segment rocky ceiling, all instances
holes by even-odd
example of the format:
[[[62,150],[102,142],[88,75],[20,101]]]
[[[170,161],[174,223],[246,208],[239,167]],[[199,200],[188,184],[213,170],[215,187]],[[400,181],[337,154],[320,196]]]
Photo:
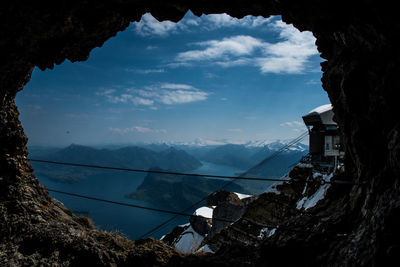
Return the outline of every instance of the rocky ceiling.
[[[347,1],[301,0],[239,0],[223,1],[199,0],[195,1],[129,0],[93,0],[27,1],[1,1],[0,8],[0,170],[0,252],[0,259],[19,257],[24,264],[43,257],[33,255],[44,252],[47,260],[58,257],[54,243],[68,249],[69,253],[81,259],[83,251],[95,262],[103,264],[109,262],[150,261],[181,264],[183,260],[168,248],[157,242],[142,242],[134,244],[130,241],[94,230],[74,216],[60,204],[49,197],[45,189],[37,183],[27,158],[27,138],[19,121],[17,108],[14,102],[15,95],[29,81],[32,70],[36,66],[42,69],[51,68],[67,59],[73,62],[87,59],[91,50],[127,27],[131,21],[138,21],[143,13],[150,12],[159,20],[179,21],[189,9],[196,15],[224,12],[238,18],[248,15],[260,15],[265,17],[280,14],[285,22],[292,24],[300,30],[312,31],[322,58],[326,60],[322,65],[323,74],[322,83],[334,107],[336,119],[340,127],[346,150],[346,173],[348,180],[369,182],[368,186],[348,191],[347,215],[357,222],[351,235],[342,243],[332,243],[332,252],[321,252],[317,258],[326,263],[329,259],[340,265],[378,264],[400,254],[399,232],[396,228],[399,222],[400,198],[399,186],[400,166],[400,126],[397,93],[399,89],[399,56],[397,44],[400,33],[400,24],[397,19],[396,8],[382,1],[362,0]],[[40,242],[39,248],[29,251],[29,242]]]

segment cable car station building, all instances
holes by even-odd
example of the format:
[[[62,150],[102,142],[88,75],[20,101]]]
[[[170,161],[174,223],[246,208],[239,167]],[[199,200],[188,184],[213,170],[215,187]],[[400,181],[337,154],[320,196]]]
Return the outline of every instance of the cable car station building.
[[[333,121],[333,115],[334,115],[331,104],[327,104],[314,109],[302,117],[304,122],[308,129],[309,133],[309,153],[311,162],[314,167],[326,170],[333,168],[336,168],[339,162],[343,158],[344,154],[341,143],[340,137],[338,131],[338,127],[337,123]]]

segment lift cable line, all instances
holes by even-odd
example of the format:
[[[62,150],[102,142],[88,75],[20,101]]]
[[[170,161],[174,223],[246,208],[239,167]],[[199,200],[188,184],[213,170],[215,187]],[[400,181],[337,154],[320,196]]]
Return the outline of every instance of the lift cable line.
[[[109,200],[101,198],[84,195],[73,193],[58,190],[47,188],[47,191],[61,194],[75,197],[87,199],[102,202],[108,203],[116,205],[125,206],[133,208],[143,209],[162,213],[173,214],[177,216],[195,217],[199,217],[204,218],[203,216],[190,214],[188,213],[174,211],[157,208],[154,208],[143,206],[133,204],[124,202]],[[301,230],[283,226],[279,225],[263,224],[256,223],[260,226],[267,227],[271,229],[275,228],[284,230],[289,231],[305,233],[317,233],[319,232],[307,230]],[[213,218],[213,220],[218,221],[231,223],[235,223],[237,221],[218,218]]]
[[[279,153],[275,153],[269,156],[256,165],[256,166],[260,166],[262,162],[262,164],[264,164],[268,161],[272,159],[290,147],[299,142],[306,136],[308,135],[308,132],[304,132],[306,133],[303,133],[298,137],[294,139],[279,150],[280,151]],[[176,215],[160,224],[149,231],[140,236],[140,239],[150,235],[160,230],[174,220],[180,216]],[[183,211],[183,212],[187,212],[199,204],[207,199],[209,194],[208,195],[198,201],[194,203]],[[235,179],[232,179],[226,183],[217,190],[213,192],[219,191],[227,187],[235,181]],[[283,181],[285,180],[279,179],[279,181]]]
[[[76,197],[92,200],[102,202],[118,205],[141,209],[158,212],[163,213],[172,214],[176,215],[189,217],[193,216],[197,217],[201,217],[203,216],[194,215],[187,213],[168,210],[164,209],[148,207],[129,203],[117,201],[109,200],[101,198],[95,197],[79,194],[68,192],[53,189],[47,188],[47,191],[61,194]],[[219,221],[232,223],[235,221],[222,219],[217,219]]]
[[[107,166],[97,165],[85,164],[65,162],[54,161],[37,159],[30,159],[30,161],[44,163],[62,165],[80,167],[95,168],[100,169],[115,170],[133,172],[148,173],[161,174],[170,175],[185,176],[206,177],[218,179],[237,179],[244,180],[267,181],[283,181],[278,178],[271,178],[249,177],[243,177],[231,176],[219,175],[203,174],[189,173],[175,172],[167,171],[151,170],[139,169],[123,168]],[[291,180],[286,180],[289,181]]]
[[[158,231],[180,216],[181,215],[176,215],[165,221],[159,225],[153,228],[147,232],[142,235],[141,235],[139,239],[143,238],[152,234],[153,233]],[[210,194],[207,194],[207,195],[198,201],[194,203],[190,206],[186,208],[183,212],[187,212],[207,199]],[[215,191],[214,192],[222,190],[234,182],[233,178],[232,180],[228,181],[222,186],[217,190]]]
[[[277,157],[276,156],[290,148],[292,146],[296,144],[306,137],[308,135],[308,131],[305,131],[299,136],[288,143],[283,147],[278,150],[263,160],[248,170],[248,171],[244,174],[249,173],[269,161],[273,158]]]
[[[266,163],[274,158],[281,153],[285,151],[302,140],[308,135],[308,131],[305,131],[299,136],[291,141],[283,147],[274,153],[263,160],[255,166],[253,167],[245,173],[243,175],[250,172],[250,170],[254,170],[255,168],[260,166]],[[174,220],[180,216],[176,215],[160,224],[144,234],[139,238],[143,238],[152,234],[160,230]],[[340,184],[365,185],[365,183],[353,183],[348,181],[324,181],[320,184],[333,184],[336,182]],[[199,204],[207,199],[208,195],[200,200],[194,203],[182,212],[186,212]],[[221,190],[232,184],[235,180],[241,177],[228,177],[232,179],[231,180],[214,192]],[[294,179],[278,179],[278,181],[294,181]],[[302,214],[311,215],[305,212],[301,212]],[[276,201],[277,204],[283,204]]]
[[[244,175],[259,166],[264,164],[268,161],[274,158],[279,154],[286,150],[287,148],[281,149],[271,155],[252,168],[242,175],[240,176],[213,175],[209,174],[186,173],[168,171],[150,170],[140,169],[124,168],[107,166],[76,163],[55,161],[36,159],[30,159],[30,161],[35,162],[51,164],[70,166],[102,169],[124,171],[132,172],[149,173],[162,174],[167,175],[188,176],[209,178],[220,179],[246,180],[257,181],[273,181],[278,182],[282,181],[285,182],[296,181],[296,179],[267,178],[255,177],[247,177]],[[336,180],[334,181],[321,181],[320,184],[335,184],[358,185],[364,185],[367,184],[363,182],[359,183],[349,181],[341,180]],[[295,144],[291,142],[291,145]]]
[[[52,164],[71,166],[93,168],[113,170],[148,173],[152,173],[174,175],[187,176],[204,177],[220,179],[232,179],[229,181],[216,191],[222,190],[231,184],[236,180],[270,181],[281,182],[297,181],[293,179],[265,178],[253,177],[242,177],[256,168],[266,163],[299,142],[307,136],[308,132],[306,131],[269,156],[253,167],[241,176],[229,176],[217,175],[199,174],[175,172],[152,170],[137,169],[113,167],[107,166],[84,164],[54,161],[35,159],[30,159],[31,161],[36,162]],[[176,215],[141,236],[141,238],[151,234],[168,224],[179,216],[189,216],[184,212],[186,212],[207,199],[208,195],[202,199],[193,204],[182,212],[177,212],[159,211],[161,212],[170,213]],[[367,183],[358,183],[347,181],[334,180],[336,181],[321,181],[320,184],[331,184],[354,185],[364,185]],[[67,194],[72,196],[77,194],[64,192],[56,190],[48,190],[50,191]],[[159,210],[146,207],[144,208],[155,211]],[[134,206],[133,204],[129,204],[127,205]],[[87,199],[91,197],[83,197]],[[114,201],[106,201],[110,203]]]

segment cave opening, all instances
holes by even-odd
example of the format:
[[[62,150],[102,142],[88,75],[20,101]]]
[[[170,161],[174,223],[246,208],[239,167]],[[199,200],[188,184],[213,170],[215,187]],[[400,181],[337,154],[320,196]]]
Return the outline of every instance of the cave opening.
[[[182,259],[170,249],[150,240],[138,242],[134,244],[123,238],[98,231],[91,231],[89,226],[73,216],[61,205],[48,196],[48,192],[37,183],[27,158],[27,140],[18,117],[18,112],[14,102],[15,95],[28,82],[33,67],[50,68],[68,58],[72,61],[86,60],[90,51],[127,26],[132,21],[138,21],[143,13],[149,12],[161,20],[170,19],[178,22],[189,8],[197,15],[226,12],[235,17],[242,17],[249,14],[269,16],[273,14],[283,14],[283,20],[293,24],[299,29],[312,31],[317,39],[317,44],[322,57],[328,61],[323,63],[323,86],[334,106],[336,119],[340,126],[346,152],[346,178],[353,181],[368,181],[368,186],[362,189],[354,189],[344,196],[336,196],[326,210],[342,210],[345,214],[338,216],[339,224],[328,227],[346,226],[350,233],[335,240],[322,240],[320,235],[304,238],[300,235],[279,232],[280,237],[256,251],[256,255],[246,252],[244,247],[237,247],[241,253],[228,253],[228,257],[217,258],[218,262],[235,263],[232,259],[243,253],[256,260],[258,265],[270,263],[277,265],[285,263],[304,265],[387,265],[398,253],[398,232],[394,226],[398,224],[399,190],[399,127],[396,104],[398,83],[397,75],[399,58],[395,46],[399,34],[396,10],[393,5],[371,1],[337,1],[333,3],[324,1],[249,1],[235,1],[228,4],[209,1],[183,3],[178,1],[142,3],[135,1],[115,1],[109,2],[87,1],[82,5],[76,1],[49,3],[45,6],[15,1],[2,3],[2,43],[0,133],[1,148],[0,159],[1,175],[0,179],[1,217],[6,219],[0,221],[2,238],[0,260],[3,265],[33,265],[38,262],[42,263],[107,265],[111,262],[126,264],[132,263],[154,265],[195,262],[205,262],[200,258]],[[38,241],[36,249],[26,245]],[[319,241],[326,241],[325,246],[321,246]],[[204,260],[210,263],[216,258]],[[305,220],[294,221],[301,224]],[[307,245],[307,249],[297,250]],[[116,252],[115,247],[122,248]]]
[[[94,155],[136,146],[160,152],[172,147],[182,150],[200,160],[203,167],[170,169],[170,171],[190,171],[211,174],[236,175],[244,172],[267,156],[270,151],[261,151],[263,146],[270,145],[272,151],[302,132],[304,127],[301,116],[315,107],[329,101],[319,82],[321,76],[320,65],[321,60],[314,44],[315,40],[310,32],[300,32],[292,26],[282,22],[279,16],[267,18],[251,16],[237,19],[224,13],[197,17],[189,11],[180,22],[159,22],[148,14],[99,48],[94,50],[88,60],[74,63],[66,62],[52,70],[41,71],[36,68],[30,81],[15,99],[21,111],[21,119],[29,140],[30,158],[36,158],[88,164],[100,164],[117,167],[161,167],[143,162],[123,163],[102,159],[103,155],[93,159]],[[58,171],[41,163],[32,163],[39,181],[49,188],[155,207],[168,200],[162,198],[154,204],[147,195],[137,200],[125,197],[133,194],[146,176],[111,172],[94,172],[72,167],[68,168],[59,167]],[[116,209],[106,204],[101,205],[51,193],[76,214],[91,217],[100,228],[112,231],[119,231],[133,239],[139,237],[151,224],[156,225],[169,217],[165,215],[155,216],[153,212],[132,213],[129,208]],[[266,178],[280,178],[308,149],[300,143],[299,152],[282,159],[277,171],[270,171]],[[233,159],[207,158],[217,146],[226,146],[227,153],[234,154]],[[247,183],[242,193],[260,193],[268,187],[263,181],[251,184]],[[171,210],[183,210],[183,205],[166,205]],[[182,218],[174,224],[184,223],[188,219]],[[187,198],[183,201],[195,202],[196,198]],[[169,194],[166,188],[157,194]],[[168,231],[155,233],[157,238]],[[208,147],[202,150],[198,147]]]

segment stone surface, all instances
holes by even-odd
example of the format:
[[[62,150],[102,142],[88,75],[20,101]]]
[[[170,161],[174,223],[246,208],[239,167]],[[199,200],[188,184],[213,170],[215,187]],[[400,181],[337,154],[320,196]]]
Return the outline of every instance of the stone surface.
[[[191,216],[189,219],[189,221],[193,229],[198,233],[203,236],[209,234],[211,229],[211,219],[206,218],[198,216]]]
[[[144,12],[151,12],[156,18],[178,21],[189,8],[196,15],[225,12],[236,17],[242,17],[249,14],[266,16],[281,14],[284,21],[292,24],[299,29],[312,31],[322,58],[326,60],[322,65],[323,74],[322,81],[332,103],[346,152],[345,178],[354,181],[366,181],[369,185],[362,187],[353,187],[331,195],[317,215],[331,223],[332,228],[345,229],[349,235],[339,238],[330,238],[319,235],[304,235],[278,231],[272,240],[263,246],[257,263],[274,266],[283,261],[306,265],[323,265],[352,266],[370,265],[383,266],[399,255],[400,166],[400,125],[398,113],[399,69],[398,41],[400,33],[397,10],[392,2],[361,0],[350,1],[260,0],[215,1],[207,0],[188,1],[134,0],[93,1],[62,0],[53,2],[19,1],[2,1],[0,5],[0,181],[0,265],[71,264],[85,257],[93,263],[109,265],[114,261],[130,262],[134,259],[141,263],[157,261],[161,264],[172,264],[175,255],[170,248],[152,240],[139,245],[116,246],[117,240],[123,240],[84,226],[68,211],[49,197],[45,189],[39,185],[27,160],[26,137],[18,118],[18,112],[14,102],[15,95],[29,80],[33,67],[50,68],[68,59],[73,62],[86,59],[93,48],[100,46],[109,38],[127,27],[130,21],[137,21]],[[240,245],[232,245],[224,248],[218,257],[203,259],[210,262],[227,264],[231,262],[225,255],[241,254],[235,261],[251,262],[253,252]],[[306,226],[309,221],[301,216],[290,221],[291,225]],[[186,258],[194,264],[201,258]],[[124,240],[123,244],[134,244]],[[31,243],[40,244],[32,248]]]
[[[245,204],[238,198],[236,194],[231,193],[224,201],[220,201],[214,210],[212,218],[212,227],[210,232],[209,237],[211,237],[227,226],[239,219],[242,215],[245,210]]]

